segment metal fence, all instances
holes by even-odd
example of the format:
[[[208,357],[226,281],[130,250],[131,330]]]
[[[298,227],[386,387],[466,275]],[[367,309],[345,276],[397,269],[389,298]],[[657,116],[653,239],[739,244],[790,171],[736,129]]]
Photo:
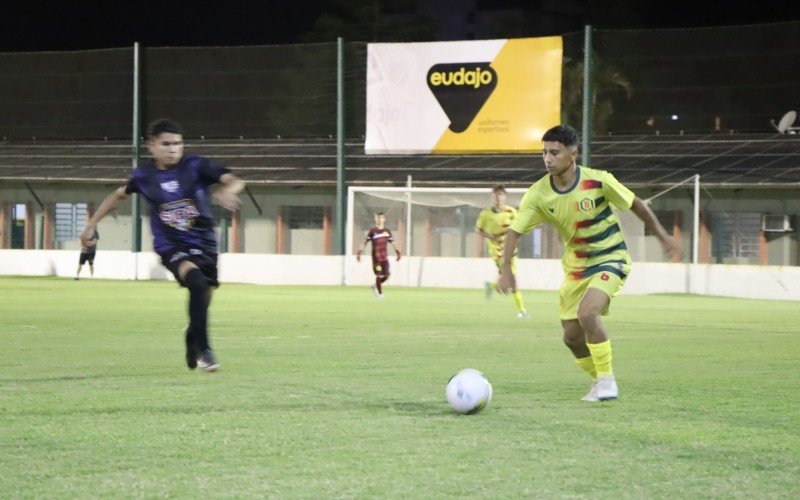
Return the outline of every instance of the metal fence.
[[[795,96],[800,94],[800,46],[792,42],[800,28],[800,21],[765,25],[659,30],[594,30],[592,51],[593,129],[597,134],[648,133],[748,132],[771,131],[770,121],[799,106]],[[184,123],[191,137],[327,137],[336,134],[336,43],[271,46],[179,48],[144,48],[140,51],[142,122],[166,115]],[[126,138],[131,137],[134,76],[134,50],[128,48],[72,52],[0,53],[0,136],[9,139],[51,138],[70,139]],[[359,138],[365,129],[366,43],[345,43],[345,99],[346,135]],[[564,33],[562,108],[564,122],[581,124],[584,49],[584,33]]]
[[[134,85],[140,88],[142,127],[151,119],[168,116],[184,124],[189,137],[257,137],[316,138],[336,135],[337,75],[337,43],[275,46],[181,48],[142,48],[139,52],[139,82],[134,81],[134,48],[74,52],[0,53],[0,136],[7,140],[54,139],[122,139],[132,137]],[[345,48],[346,129],[359,137],[364,131],[366,43],[348,43]]]

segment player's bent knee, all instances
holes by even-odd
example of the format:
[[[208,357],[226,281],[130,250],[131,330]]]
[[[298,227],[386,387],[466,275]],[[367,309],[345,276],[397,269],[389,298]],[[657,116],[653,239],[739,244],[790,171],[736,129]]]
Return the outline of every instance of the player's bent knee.
[[[205,276],[200,269],[195,267],[187,272],[183,280],[185,285],[191,292],[196,292],[194,291],[205,293],[207,286],[207,281]]]
[[[593,308],[588,308],[584,309],[580,308],[577,313],[579,322],[582,326],[593,325],[600,320],[600,311]]]
[[[565,334],[562,340],[567,347],[572,350],[579,348],[585,345],[585,340],[581,339],[569,335]]]

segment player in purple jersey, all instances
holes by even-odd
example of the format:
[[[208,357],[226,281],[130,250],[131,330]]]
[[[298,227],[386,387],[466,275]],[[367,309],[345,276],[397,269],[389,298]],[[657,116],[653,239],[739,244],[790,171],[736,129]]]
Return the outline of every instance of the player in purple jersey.
[[[161,257],[162,263],[189,292],[189,325],[185,332],[187,365],[191,370],[199,366],[206,371],[215,372],[220,366],[210,346],[207,326],[208,310],[213,289],[219,286],[217,278],[217,243],[213,223],[210,186],[218,183],[222,186],[212,194],[218,204],[231,211],[238,209],[240,202],[237,194],[243,189],[244,183],[224,167],[206,158],[194,156],[184,156],[183,129],[177,122],[161,118],[148,127],[148,148],[153,160],[136,167],[126,186],[118,188],[107,197],[89,221],[79,237],[84,245],[92,239],[99,221],[116,208],[133,193],[139,193],[147,200],[150,210],[150,224],[155,252]]]
[[[372,261],[373,271],[376,277],[375,283],[372,287],[374,293],[377,298],[383,298],[382,285],[390,277],[390,270],[387,246],[391,244],[395,252],[398,262],[401,257],[401,253],[394,244],[394,238],[390,229],[385,227],[385,214],[380,212],[375,215],[376,227],[371,228],[367,233],[364,241],[357,250],[356,255],[357,262],[360,262],[361,255],[367,244],[371,242],[372,248]]]

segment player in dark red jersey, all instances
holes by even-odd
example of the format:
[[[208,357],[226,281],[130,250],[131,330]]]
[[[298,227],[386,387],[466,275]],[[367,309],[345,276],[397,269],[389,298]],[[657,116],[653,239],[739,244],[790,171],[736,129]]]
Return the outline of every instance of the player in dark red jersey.
[[[382,285],[390,276],[390,270],[388,252],[387,248],[390,243],[396,254],[396,260],[400,261],[401,253],[394,244],[394,238],[390,229],[385,227],[385,214],[379,211],[375,216],[376,227],[371,228],[367,233],[365,239],[356,252],[356,258],[359,263],[361,256],[368,242],[372,244],[372,264],[374,273],[376,277],[375,283],[372,287],[373,291],[377,298],[383,298]]]

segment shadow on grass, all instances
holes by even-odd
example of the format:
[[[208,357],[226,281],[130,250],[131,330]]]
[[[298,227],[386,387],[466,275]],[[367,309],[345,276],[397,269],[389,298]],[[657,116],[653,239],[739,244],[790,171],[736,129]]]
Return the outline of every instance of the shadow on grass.
[[[371,408],[378,409],[387,409],[394,413],[409,415],[424,416],[448,416],[454,413],[444,402],[422,401],[395,401],[387,404],[375,405],[370,405]]]

